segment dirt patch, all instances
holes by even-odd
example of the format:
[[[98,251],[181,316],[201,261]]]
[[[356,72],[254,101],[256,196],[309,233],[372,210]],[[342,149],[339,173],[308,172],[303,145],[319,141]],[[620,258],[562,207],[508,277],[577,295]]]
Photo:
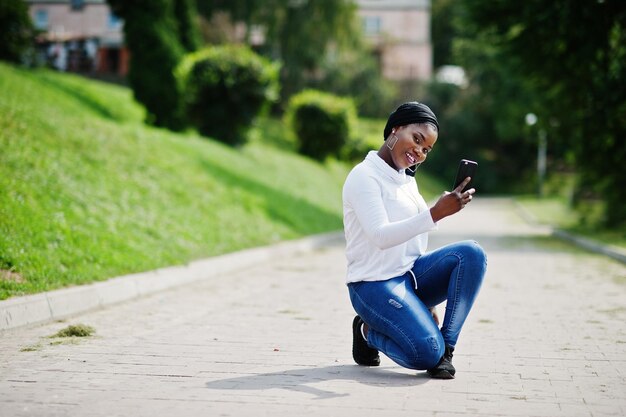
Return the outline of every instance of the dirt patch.
[[[24,283],[25,279],[18,273],[13,271],[4,269],[0,269],[0,281],[3,281],[17,283]]]

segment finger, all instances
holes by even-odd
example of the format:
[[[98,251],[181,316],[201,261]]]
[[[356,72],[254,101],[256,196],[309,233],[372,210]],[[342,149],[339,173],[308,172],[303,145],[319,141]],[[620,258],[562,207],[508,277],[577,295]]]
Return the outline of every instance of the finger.
[[[471,194],[474,194],[476,192],[475,188],[471,188],[467,190],[466,189],[465,194],[473,195]]]
[[[461,192],[466,185],[471,181],[471,177],[466,177],[463,182],[462,182],[456,187],[454,191],[457,192]]]

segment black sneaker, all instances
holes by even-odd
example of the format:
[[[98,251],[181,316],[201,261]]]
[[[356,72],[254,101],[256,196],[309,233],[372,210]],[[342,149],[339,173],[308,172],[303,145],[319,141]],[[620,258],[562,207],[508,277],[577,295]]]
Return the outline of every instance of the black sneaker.
[[[444,353],[438,364],[433,368],[427,370],[428,374],[431,378],[440,379],[451,379],[455,378],[455,369],[451,362],[453,357],[454,347],[446,345]]]
[[[361,332],[361,327],[364,322],[357,314],[353,321],[353,345],[352,352],[355,362],[360,365],[369,366],[378,366],[380,363],[380,358],[377,350],[368,346],[367,342]]]

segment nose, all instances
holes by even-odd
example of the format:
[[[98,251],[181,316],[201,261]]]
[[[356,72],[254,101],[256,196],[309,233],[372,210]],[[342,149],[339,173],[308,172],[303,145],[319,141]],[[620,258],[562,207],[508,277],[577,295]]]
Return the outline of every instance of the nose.
[[[420,161],[426,158],[427,154],[421,147],[417,146],[414,147],[414,152],[417,156],[418,160],[420,160]]]

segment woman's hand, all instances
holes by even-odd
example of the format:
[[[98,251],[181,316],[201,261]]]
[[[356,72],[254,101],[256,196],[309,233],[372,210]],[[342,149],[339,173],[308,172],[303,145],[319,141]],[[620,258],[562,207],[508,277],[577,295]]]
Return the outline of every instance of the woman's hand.
[[[460,192],[469,182],[472,178],[468,177],[451,192],[445,192],[430,210],[433,221],[436,222],[448,216],[456,213],[472,200],[472,196],[475,192],[474,187],[464,192]]]

